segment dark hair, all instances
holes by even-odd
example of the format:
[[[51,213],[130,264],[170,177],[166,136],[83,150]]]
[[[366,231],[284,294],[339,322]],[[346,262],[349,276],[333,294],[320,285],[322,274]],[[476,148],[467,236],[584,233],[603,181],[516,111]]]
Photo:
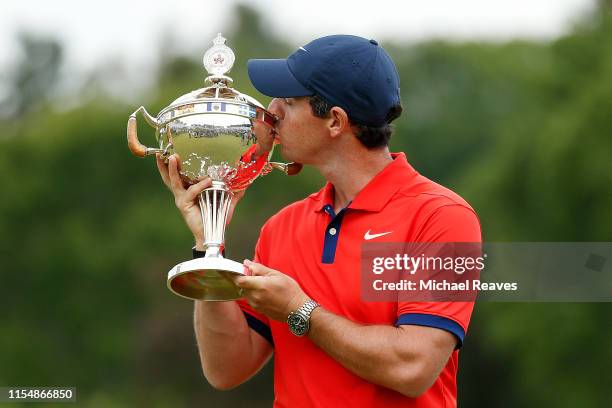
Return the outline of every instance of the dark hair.
[[[356,128],[356,135],[358,139],[363,145],[369,149],[373,149],[385,146],[387,146],[393,132],[393,127],[390,123],[402,114],[402,106],[399,104],[393,106],[389,111],[386,118],[386,124],[380,127],[374,126],[369,126],[357,123],[349,117],[351,125]],[[320,118],[327,118],[333,105],[326,101],[320,95],[314,94],[309,100],[313,115]]]

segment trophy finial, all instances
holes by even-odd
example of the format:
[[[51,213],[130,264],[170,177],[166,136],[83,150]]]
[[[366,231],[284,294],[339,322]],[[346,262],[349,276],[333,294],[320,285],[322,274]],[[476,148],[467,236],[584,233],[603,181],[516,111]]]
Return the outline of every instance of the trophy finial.
[[[226,44],[226,39],[219,32],[213,40],[213,46],[207,50],[204,56],[203,61],[204,66],[208,73],[213,76],[222,76],[231,70],[232,67],[235,60],[235,56],[232,50]]]
[[[222,36],[222,33],[217,33],[217,36],[213,40],[213,44],[218,45],[224,45],[227,39]]]

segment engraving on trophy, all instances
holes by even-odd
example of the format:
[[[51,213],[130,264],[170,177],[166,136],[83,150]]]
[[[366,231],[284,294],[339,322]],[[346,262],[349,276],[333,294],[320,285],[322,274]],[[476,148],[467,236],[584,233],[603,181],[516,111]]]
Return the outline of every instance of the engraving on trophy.
[[[235,56],[232,50],[225,45],[226,40],[219,32],[213,42],[213,47],[206,51],[203,60],[204,67],[210,75],[223,75],[230,71],[235,60]]]
[[[195,109],[193,104],[188,104],[177,108],[176,113],[177,114],[181,115],[194,112],[194,108]]]

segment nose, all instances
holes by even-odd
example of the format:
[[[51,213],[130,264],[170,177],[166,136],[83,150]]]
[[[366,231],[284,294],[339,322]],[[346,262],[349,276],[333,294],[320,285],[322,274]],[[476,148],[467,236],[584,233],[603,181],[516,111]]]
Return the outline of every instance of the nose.
[[[284,117],[283,104],[283,100],[280,98],[273,98],[268,107],[268,111],[273,114],[276,115],[281,121]]]

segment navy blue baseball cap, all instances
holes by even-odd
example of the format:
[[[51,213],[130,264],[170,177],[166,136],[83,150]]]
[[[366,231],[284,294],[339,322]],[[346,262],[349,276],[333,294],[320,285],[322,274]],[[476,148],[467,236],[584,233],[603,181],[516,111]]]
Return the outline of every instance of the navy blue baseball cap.
[[[318,95],[334,106],[339,106],[346,111],[350,119],[358,124],[370,126],[381,126],[387,123],[387,115],[392,106],[400,104],[399,83],[399,76],[392,60],[385,50],[375,41],[356,36],[346,35],[333,35],[317,39],[301,47],[286,59],[252,59],[248,61],[248,72],[251,82],[257,90],[268,96],[281,98]]]

